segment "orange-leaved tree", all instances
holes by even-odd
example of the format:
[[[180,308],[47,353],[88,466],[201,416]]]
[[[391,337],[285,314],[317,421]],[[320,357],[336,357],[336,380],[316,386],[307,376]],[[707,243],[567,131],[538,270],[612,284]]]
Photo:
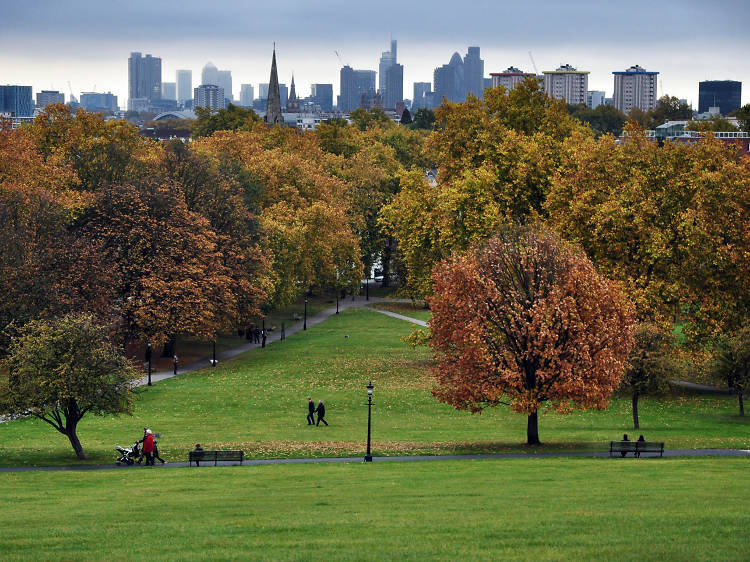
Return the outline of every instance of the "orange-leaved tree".
[[[538,411],[547,400],[560,412],[567,412],[571,407],[603,409],[620,382],[633,338],[634,310],[617,284],[600,276],[583,252],[541,227],[514,225],[466,253],[439,264],[434,268],[435,293],[429,300],[433,313],[430,323],[431,339],[437,362],[434,372],[438,385],[434,392],[436,398],[457,408],[477,412],[488,406],[508,403],[516,412],[528,414],[527,444],[539,444]]]

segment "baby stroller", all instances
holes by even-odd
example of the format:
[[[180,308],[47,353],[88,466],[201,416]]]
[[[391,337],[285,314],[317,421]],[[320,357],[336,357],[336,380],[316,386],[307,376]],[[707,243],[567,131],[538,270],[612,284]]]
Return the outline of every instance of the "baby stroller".
[[[130,447],[126,447],[116,446],[115,449],[121,456],[117,459],[116,463],[119,465],[125,464],[126,465],[133,465],[140,456],[141,456],[138,442],[136,442]]]

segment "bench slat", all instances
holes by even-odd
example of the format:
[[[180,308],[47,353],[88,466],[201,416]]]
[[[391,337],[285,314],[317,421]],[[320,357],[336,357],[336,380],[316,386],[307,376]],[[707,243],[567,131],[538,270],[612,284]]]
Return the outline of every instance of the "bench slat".
[[[199,451],[189,451],[189,463],[191,467],[193,462],[198,463],[202,461],[204,462],[213,460],[215,465],[217,465],[219,461],[239,461],[241,465],[244,458],[244,451],[228,450],[217,450],[213,451],[207,450],[203,450]]]

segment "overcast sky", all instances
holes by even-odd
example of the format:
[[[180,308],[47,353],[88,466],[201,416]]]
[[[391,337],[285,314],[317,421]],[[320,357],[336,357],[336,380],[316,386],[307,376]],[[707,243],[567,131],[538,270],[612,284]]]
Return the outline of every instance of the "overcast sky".
[[[530,50],[539,71],[552,70],[565,63],[589,72],[589,90],[604,90],[612,96],[613,73],[637,64],[659,74],[659,92],[687,99],[698,107],[698,81],[728,79],[743,81],[742,104],[750,103],[750,0],[631,0],[627,2],[559,0],[496,1],[456,0],[356,2],[352,0],[219,1],[169,0],[28,0],[21,2],[2,0],[0,15],[0,84],[32,85],[35,93],[42,89],[57,89],[69,95],[68,80],[76,96],[82,91],[113,92],[123,108],[127,97],[127,60],[131,50],[162,57],[162,80],[174,82],[176,69],[192,69],[194,86],[200,83],[200,71],[207,61],[232,72],[234,96],[238,97],[241,82],[256,85],[268,81],[273,41],[276,45],[280,81],[289,84],[293,72],[300,97],[308,96],[310,83],[334,83],[334,96],[339,93],[339,62],[333,50],[338,51],[344,63],[359,69],[377,69],[381,52],[389,49],[390,37],[398,40],[398,61],[404,65],[404,96],[411,99],[414,81],[432,81],[433,68],[447,63],[455,50],[463,56],[470,45],[480,46],[486,77],[511,65],[533,72]]]

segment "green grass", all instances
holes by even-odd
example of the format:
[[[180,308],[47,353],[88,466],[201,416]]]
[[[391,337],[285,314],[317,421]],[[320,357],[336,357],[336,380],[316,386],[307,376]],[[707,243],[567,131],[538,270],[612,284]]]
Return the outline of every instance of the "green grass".
[[[735,458],[686,459],[530,459],[401,463],[364,463],[211,468],[133,469],[115,471],[0,474],[0,552],[5,560],[129,560],[137,558],[164,560],[243,559],[282,560],[491,560],[512,559],[535,560],[746,560],[750,547],[750,496],[750,460]]]
[[[384,302],[371,305],[372,308],[390,311],[409,317],[424,321],[429,321],[431,317],[431,311],[418,304],[398,302]]]
[[[412,324],[367,310],[350,310],[262,350],[257,349],[211,369],[183,375],[139,390],[133,416],[86,417],[79,426],[80,438],[93,463],[113,463],[115,444],[127,445],[141,436],[144,425],[164,434],[160,442],[161,455],[168,460],[185,460],[189,449],[198,441],[206,448],[242,448],[251,458],[360,455],[366,435],[367,412],[365,386],[370,379],[375,385],[373,416],[373,450],[375,455],[525,451],[526,418],[505,407],[492,408],[479,415],[456,411],[432,398],[427,348],[412,349],[399,339],[413,330]],[[575,411],[567,417],[545,410],[540,417],[540,437],[546,450],[600,450],[623,433],[643,433],[648,440],[665,441],[667,448],[717,447],[750,448],[750,418],[737,417],[737,403],[734,397],[681,395],[665,399],[643,398],[640,407],[642,430],[633,432],[629,398],[615,398],[607,411]],[[75,462],[67,439],[39,420],[28,419],[0,424],[0,465],[68,465]],[[308,427],[305,421],[307,396],[326,401],[330,427]]]

